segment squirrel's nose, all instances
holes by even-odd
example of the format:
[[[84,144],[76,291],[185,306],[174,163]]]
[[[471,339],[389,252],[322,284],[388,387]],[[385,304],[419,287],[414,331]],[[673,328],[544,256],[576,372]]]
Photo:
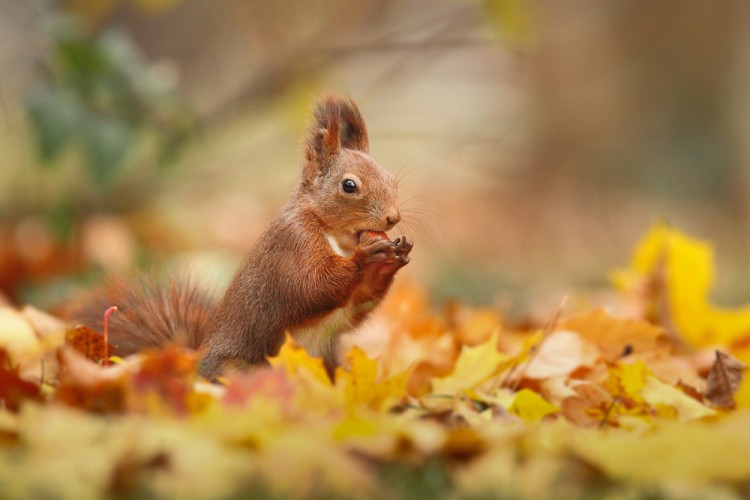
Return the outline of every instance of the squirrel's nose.
[[[386,220],[389,226],[395,226],[401,219],[400,215],[400,211],[396,208],[392,210],[386,215]]]

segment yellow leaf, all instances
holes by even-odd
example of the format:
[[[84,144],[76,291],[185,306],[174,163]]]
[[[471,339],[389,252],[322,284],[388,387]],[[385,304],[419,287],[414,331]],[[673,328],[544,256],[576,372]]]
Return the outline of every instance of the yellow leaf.
[[[31,325],[23,315],[13,309],[9,308],[0,308],[0,347],[6,350],[15,364],[18,364],[40,354],[41,347],[38,339]]]
[[[619,362],[609,368],[609,374],[608,387],[612,395],[616,397],[620,396],[624,396],[634,401],[642,402],[643,400],[641,393],[642,388],[646,385],[646,376],[650,375],[650,371],[642,361],[638,360],[637,362],[629,364]]]
[[[717,480],[744,481],[750,474],[750,462],[743,457],[750,456],[750,435],[747,431],[750,420],[750,412],[737,412],[718,422],[699,421],[684,423],[667,423],[639,436],[626,432],[572,431],[573,449],[576,454],[605,472],[607,476],[632,482],[668,484],[681,482],[687,485],[694,485]]]
[[[746,376],[741,383],[734,397],[736,406],[738,408],[750,409],[750,376]]]
[[[464,345],[451,375],[433,380],[433,393],[451,395],[464,390],[472,389],[508,368],[514,359],[498,351],[497,346],[499,333],[497,329],[487,341],[474,347]]]
[[[348,371],[341,367],[336,369],[336,385],[341,387],[343,391],[345,404],[348,410],[352,411],[356,408],[363,405],[375,410],[380,410],[389,408],[398,402],[405,395],[411,369],[387,379],[379,380],[378,373],[378,362],[367,357],[364,351],[358,347],[353,347],[346,357],[349,367]]]
[[[311,378],[325,385],[332,385],[324,367],[322,359],[311,356],[305,349],[301,347],[288,335],[279,352],[275,357],[269,358],[270,364],[275,367],[283,367],[291,377],[300,377]]]
[[[704,346],[716,344],[729,344],[750,336],[750,307],[727,309],[716,307],[709,301],[709,294],[714,278],[713,250],[709,243],[691,238],[663,225],[655,225],[638,245],[633,255],[630,270],[618,272],[615,279],[619,284],[624,286],[637,280],[646,281],[663,274],[669,313],[682,336],[690,343],[696,346]]]
[[[714,415],[716,412],[700,403],[675,387],[660,381],[654,377],[648,376],[639,394],[643,397],[644,401],[655,408],[660,405],[665,405],[675,409],[677,413],[677,419],[682,422],[694,420]]]
[[[514,395],[508,408],[510,412],[520,417],[522,420],[530,422],[539,422],[546,416],[561,411],[560,408],[549,403],[538,394],[530,389],[522,389]]]

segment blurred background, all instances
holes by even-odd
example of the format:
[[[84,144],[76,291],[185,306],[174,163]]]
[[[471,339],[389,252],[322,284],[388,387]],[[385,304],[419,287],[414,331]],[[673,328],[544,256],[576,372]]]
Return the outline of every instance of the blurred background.
[[[329,90],[349,95],[360,104],[369,129],[372,154],[383,166],[402,177],[400,195],[411,216],[399,230],[416,240],[413,259],[403,276],[429,288],[438,303],[453,297],[471,303],[494,303],[518,314],[573,290],[606,287],[610,268],[625,265],[634,242],[655,221],[663,220],[717,244],[720,265],[717,298],[728,304],[750,298],[747,278],[750,214],[750,29],[750,3],[737,0],[694,1],[670,0],[575,1],[495,0],[225,1],[178,0],[6,0],[0,3],[0,293],[12,302],[51,307],[78,286],[89,286],[103,273],[153,266],[189,268],[220,290],[276,209],[285,201],[296,180],[302,156],[300,142],[314,97]]]

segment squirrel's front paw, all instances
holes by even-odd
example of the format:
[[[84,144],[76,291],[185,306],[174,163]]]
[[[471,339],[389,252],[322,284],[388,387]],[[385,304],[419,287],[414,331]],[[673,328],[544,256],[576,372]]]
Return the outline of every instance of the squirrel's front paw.
[[[392,246],[394,253],[394,257],[397,262],[402,266],[407,264],[410,260],[408,256],[411,251],[413,247],[413,243],[408,241],[405,237],[400,237],[392,242]]]
[[[413,247],[412,243],[407,241],[405,237],[400,237],[392,241],[386,238],[374,237],[365,237],[357,247],[355,253],[359,253],[363,256],[363,260],[365,264],[381,263],[394,265],[394,267],[400,267],[407,264],[410,261],[408,255]]]

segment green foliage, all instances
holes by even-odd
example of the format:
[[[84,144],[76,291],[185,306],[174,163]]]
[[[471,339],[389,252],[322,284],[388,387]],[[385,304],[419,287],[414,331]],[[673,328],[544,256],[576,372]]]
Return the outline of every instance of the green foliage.
[[[68,24],[53,37],[53,52],[46,66],[49,76],[46,81],[31,92],[27,99],[27,109],[42,164],[52,165],[66,148],[79,148],[82,153],[90,180],[100,189],[107,187],[127,162],[143,133],[150,132],[156,137],[159,150],[158,165],[167,164],[190,136],[194,126],[192,116],[179,98],[174,83],[158,66],[148,65],[140,56],[127,37],[120,33],[110,32],[97,37],[90,36],[78,27]]]

